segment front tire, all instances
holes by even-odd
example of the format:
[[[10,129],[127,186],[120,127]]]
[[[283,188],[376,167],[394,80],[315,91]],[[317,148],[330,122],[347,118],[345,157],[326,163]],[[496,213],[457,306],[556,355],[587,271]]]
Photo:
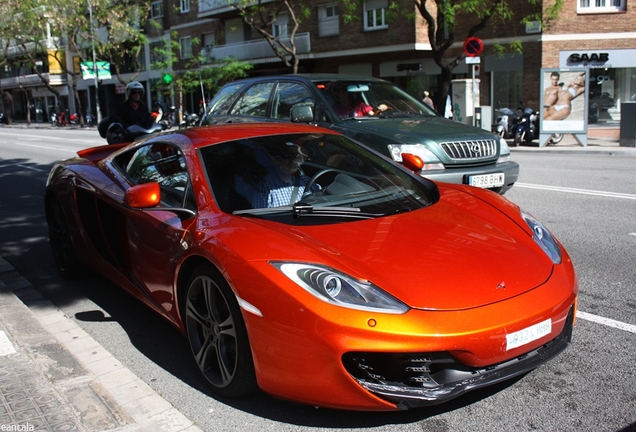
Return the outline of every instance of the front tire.
[[[522,138],[523,133],[519,131],[515,133],[515,134],[513,142],[513,147],[517,147],[520,143],[523,137]]]
[[[553,134],[550,138],[550,144],[554,145],[557,144],[563,140],[564,134]]]
[[[244,396],[257,390],[257,385],[247,332],[236,297],[227,283],[216,269],[210,265],[202,265],[195,269],[188,282],[185,298],[185,309],[184,313],[186,333],[195,361],[201,372],[216,393],[224,397],[233,398]]]

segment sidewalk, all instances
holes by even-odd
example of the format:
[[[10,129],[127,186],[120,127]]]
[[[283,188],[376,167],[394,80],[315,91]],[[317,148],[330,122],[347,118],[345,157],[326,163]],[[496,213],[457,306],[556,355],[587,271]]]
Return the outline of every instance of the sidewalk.
[[[0,257],[0,429],[17,431],[88,431],[139,432],[143,431],[192,432],[201,431],[152,389],[138,378],[51,303],[38,293],[8,262]]]

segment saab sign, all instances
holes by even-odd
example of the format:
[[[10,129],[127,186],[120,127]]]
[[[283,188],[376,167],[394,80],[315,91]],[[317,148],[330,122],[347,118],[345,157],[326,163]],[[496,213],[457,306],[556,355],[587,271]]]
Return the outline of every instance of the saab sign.
[[[599,63],[605,63],[609,61],[609,53],[596,53],[594,52],[590,54],[586,53],[575,53],[571,54],[568,58],[568,62],[576,64]]]
[[[621,68],[636,67],[636,49],[626,49],[614,50],[601,49],[597,50],[559,51],[559,68],[583,67],[592,68]]]

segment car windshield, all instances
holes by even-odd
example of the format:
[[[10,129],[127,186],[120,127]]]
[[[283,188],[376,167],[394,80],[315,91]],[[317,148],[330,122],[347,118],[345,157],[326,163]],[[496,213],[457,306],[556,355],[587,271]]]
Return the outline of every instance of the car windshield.
[[[310,220],[321,224],[326,220],[338,221],[371,218],[416,210],[431,204],[437,198],[437,189],[433,183],[413,174],[356,142],[340,135],[313,133],[276,135],[242,139],[204,147],[200,151],[214,197],[221,210],[228,213],[283,220],[287,218]]]
[[[427,105],[399,87],[387,82],[363,81],[343,81],[327,81],[315,83],[327,101],[336,116],[342,119],[359,118],[421,116],[437,116],[438,114]]]

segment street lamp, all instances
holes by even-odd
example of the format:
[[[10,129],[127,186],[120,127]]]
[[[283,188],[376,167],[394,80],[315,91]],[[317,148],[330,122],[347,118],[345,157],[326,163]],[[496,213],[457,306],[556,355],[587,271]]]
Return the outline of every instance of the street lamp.
[[[96,61],[95,48],[95,43],[93,34],[92,19],[92,5],[90,0],[86,0],[89,6],[89,25],[91,37],[92,48],[93,66],[95,85],[96,113],[96,124],[99,124],[100,118],[101,118],[99,101],[98,90],[98,69]]]

